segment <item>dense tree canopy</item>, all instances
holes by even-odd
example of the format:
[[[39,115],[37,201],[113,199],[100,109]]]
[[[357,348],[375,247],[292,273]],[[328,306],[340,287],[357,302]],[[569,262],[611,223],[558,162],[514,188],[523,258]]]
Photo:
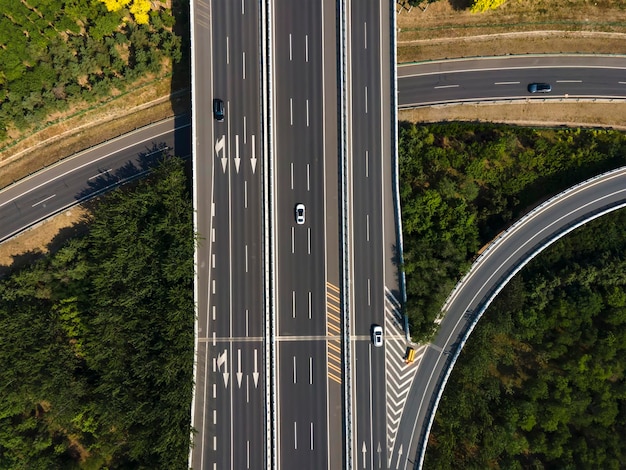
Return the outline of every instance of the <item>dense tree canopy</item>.
[[[174,21],[171,10],[164,7],[144,12],[146,3],[142,0],[135,0],[129,10],[124,8],[109,11],[103,2],[88,0],[30,0],[26,2],[11,0],[0,0],[0,139],[4,138],[11,127],[22,130],[41,125],[52,111],[66,108],[76,100],[94,101],[124,89],[127,84],[146,74],[161,72],[165,57],[178,61],[181,57],[180,38],[171,31]],[[131,9],[140,8],[133,14],[142,21],[132,21]]]
[[[615,131],[568,129],[534,129],[485,124],[452,123],[417,126],[409,123],[401,123],[399,131],[399,157],[404,246],[405,270],[407,278],[407,312],[413,337],[417,340],[429,339],[434,330],[434,320],[439,314],[444,301],[454,284],[466,270],[479,249],[540,200],[600,172],[623,165],[626,159],[626,135]]]
[[[557,243],[529,265],[505,288],[482,318],[463,351],[443,395],[427,451],[425,468],[453,469],[516,468],[591,468],[614,469],[623,468],[626,459],[626,346],[626,210],[622,210],[590,223]]]
[[[117,190],[97,204],[88,222],[88,235],[71,240],[56,253],[0,281],[0,468],[21,469],[113,468],[186,469],[189,444],[193,353],[193,243],[192,210],[186,175],[179,159],[167,159],[149,178],[138,183],[136,187]]]

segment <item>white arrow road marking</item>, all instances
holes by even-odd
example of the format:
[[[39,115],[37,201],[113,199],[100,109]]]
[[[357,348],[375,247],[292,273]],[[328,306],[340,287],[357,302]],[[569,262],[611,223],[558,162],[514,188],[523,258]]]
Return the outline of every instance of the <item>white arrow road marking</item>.
[[[238,372],[236,373],[239,389],[241,386],[241,382],[243,374],[241,371],[241,349],[238,349]]]
[[[229,352],[225,349],[223,353],[219,354],[216,361],[218,371],[221,371],[221,366],[224,365],[224,370],[223,375],[224,381],[224,385],[226,388],[228,384],[229,372],[228,374],[227,352]]]
[[[366,445],[364,440],[361,451],[363,456],[363,468],[366,468],[366,456],[367,450]]]
[[[235,135],[235,156],[234,160],[235,162],[236,172],[239,173],[239,170],[241,158],[239,156],[239,135]]]
[[[225,154],[225,136],[223,135],[215,141],[215,151],[216,157],[220,158],[222,163],[223,171],[225,173],[228,160]],[[221,153],[221,158],[220,156]]]
[[[253,174],[255,174],[257,159],[255,153],[255,136],[253,133],[251,136],[252,143],[251,141],[252,151],[251,162],[252,170]]]
[[[403,451],[403,449],[402,444],[401,444],[398,450],[398,457],[396,467],[397,470],[399,467],[400,462]]]
[[[382,452],[380,441],[378,444],[377,451],[376,451],[378,455],[378,468],[381,468],[381,450]]]
[[[254,368],[253,377],[255,388],[257,387],[258,383],[259,374],[258,370],[257,361],[257,349],[255,349],[254,352]]]

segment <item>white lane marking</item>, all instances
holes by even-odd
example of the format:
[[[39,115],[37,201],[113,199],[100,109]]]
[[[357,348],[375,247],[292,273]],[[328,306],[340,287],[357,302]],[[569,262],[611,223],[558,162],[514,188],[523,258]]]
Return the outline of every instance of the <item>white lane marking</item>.
[[[212,202],[211,205],[211,217],[214,217],[215,215],[215,202]]]
[[[241,0],[241,3],[242,15],[246,14],[245,13],[245,1],[243,0]]]
[[[214,330],[212,333],[212,341],[213,339],[212,344],[214,346],[216,346],[216,333]]]
[[[309,360],[309,383],[312,384],[313,384],[313,370],[312,357],[310,357]]]
[[[242,79],[245,80],[246,78],[246,53],[244,52],[242,52]]]
[[[212,268],[215,269],[215,262],[216,258],[215,257],[215,253],[214,253],[210,256],[212,256]]]
[[[310,126],[309,111],[309,101],[307,98],[306,103],[306,126],[308,127]]]
[[[227,64],[229,64],[229,38],[230,37],[226,36],[226,56]]]
[[[216,282],[214,278],[212,281],[212,294],[215,294],[216,292]]]
[[[245,248],[245,271],[246,273],[249,271],[248,252],[248,247],[246,243]]]
[[[247,308],[245,311],[245,322],[246,326],[245,329],[246,333],[245,333],[247,338],[249,335],[249,311]]]
[[[373,402],[372,395],[373,381],[369,380],[369,389],[370,421],[370,448],[373,449]],[[373,375],[372,370],[372,347],[369,343],[369,361],[370,377],[374,376]],[[375,467],[374,466],[373,457],[373,452],[371,452],[371,468]],[[365,448],[365,441],[364,446]],[[365,454],[364,459],[365,461]]]
[[[290,125],[293,126],[293,100],[294,99],[290,98]]]
[[[248,207],[248,197],[247,184],[247,180],[245,180],[244,183],[244,208],[247,209]]]
[[[364,22],[364,49],[367,49],[367,22]]]
[[[213,450],[216,451],[217,449],[217,436],[213,436]]]
[[[55,197],[57,195],[55,194],[52,195],[32,205],[32,207],[34,207],[47,201]]]
[[[494,82],[494,85],[509,85],[520,84],[520,82],[518,81],[506,81],[504,82]]]
[[[212,320],[216,320],[216,306],[214,306],[216,305],[212,306]]]
[[[310,164],[307,164],[307,191],[310,191]]]
[[[256,134],[252,134],[251,137],[252,142],[251,147],[251,157],[250,162],[251,160],[252,171],[254,175],[255,173],[257,160],[256,156],[255,135]]]
[[[556,83],[582,83],[582,80],[556,80]]]
[[[365,152],[365,174],[366,178],[369,178],[369,152],[367,149]]]
[[[247,443],[246,448],[247,446],[247,466],[246,468],[250,469],[250,442],[248,439]]]
[[[214,243],[216,239],[216,231],[214,226],[212,229],[212,242]]]
[[[626,84],[626,81],[618,81],[618,84]]]
[[[295,237],[294,228],[292,225],[291,230],[291,246],[292,254],[295,253]]]
[[[247,142],[247,117],[245,116],[243,116],[243,141],[245,145]]]
[[[367,292],[368,306],[371,306],[371,281],[368,277],[367,282]]]
[[[312,293],[310,290],[308,293],[308,314],[310,320],[312,317]]]
[[[213,383],[213,398],[216,398],[216,383]]]
[[[294,187],[294,168],[293,161],[290,165],[290,174],[291,188],[293,191]]]
[[[249,375],[246,375],[246,402],[249,403],[250,401],[249,396],[250,398],[249,391]]]
[[[108,153],[92,160],[74,167],[67,171],[53,177],[40,184],[26,190],[22,193],[0,203],[0,207],[2,207],[25,195],[53,182],[79,170],[87,166],[92,165],[97,162],[104,159],[109,158],[112,154],[135,147],[139,143],[149,142],[172,131],[165,131],[155,136],[151,136],[150,139],[144,140],[140,142],[132,142],[134,143],[118,149],[114,152]],[[183,129],[189,126],[182,126],[176,127],[175,130]]]
[[[293,382],[294,384],[297,383],[297,379],[296,362],[296,358],[297,357],[293,356]]]
[[[216,424],[217,420],[217,411],[215,408],[213,411],[213,424]]]
[[[289,37],[289,60],[291,61],[293,60],[292,51],[292,35],[290,32]]]
[[[313,422],[311,422],[310,425],[310,449],[313,450],[314,448],[314,437],[313,426]]]
[[[292,291],[292,317],[295,318],[296,316],[296,295],[295,291]]]
[[[445,85],[435,86],[434,89],[441,89],[452,88],[456,88],[460,86],[461,85],[455,84],[457,85]]]
[[[309,226],[307,229],[307,238],[308,250],[308,254],[311,254],[311,229]]]
[[[368,111],[368,90],[367,85],[364,90],[364,94],[365,112],[367,115]]]
[[[108,170],[100,172],[97,174],[88,178],[88,180],[91,180],[97,178],[106,174],[112,171],[112,169],[108,169]]]
[[[298,423],[294,422],[294,449],[298,450],[297,449],[297,424]]]
[[[366,214],[366,241],[370,242],[370,227],[369,214]]]
[[[308,35],[305,35],[305,61],[308,62],[309,62],[309,52],[308,39]]]

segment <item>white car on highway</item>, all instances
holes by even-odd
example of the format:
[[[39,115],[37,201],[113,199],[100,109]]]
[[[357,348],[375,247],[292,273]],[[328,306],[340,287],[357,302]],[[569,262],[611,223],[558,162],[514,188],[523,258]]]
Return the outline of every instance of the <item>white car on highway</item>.
[[[295,207],[295,216],[297,224],[301,225],[305,223],[305,211],[306,213],[305,205],[301,203],[298,203]]]

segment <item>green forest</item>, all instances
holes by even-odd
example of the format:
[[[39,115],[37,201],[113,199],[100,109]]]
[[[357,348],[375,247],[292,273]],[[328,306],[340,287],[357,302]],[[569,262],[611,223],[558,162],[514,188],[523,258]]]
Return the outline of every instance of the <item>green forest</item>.
[[[626,238],[626,210],[622,209],[587,224],[550,247],[520,272],[499,295],[480,321],[461,354],[447,386],[437,413],[426,456],[425,468],[450,469],[621,469],[626,461]]]
[[[185,15],[185,10],[171,12],[162,2],[152,2],[153,9],[147,13],[148,23],[133,21],[144,13],[130,14],[139,4],[109,12],[104,2],[93,0],[29,0],[25,2],[13,0],[0,0],[0,140],[6,139],[9,129],[25,130],[44,125],[52,112],[66,109],[77,101],[95,102],[126,90],[128,85],[144,75],[161,73],[167,60],[176,62],[181,59],[181,38],[174,33],[175,16]]]
[[[128,468],[161,469],[186,469],[190,440],[190,405],[192,396],[193,332],[193,242],[192,209],[189,182],[182,160],[167,157],[150,176],[131,186],[120,188],[95,202],[84,224],[86,230],[82,236],[72,237],[51,255],[42,257],[24,269],[16,269],[0,280],[0,468],[26,470]]]
[[[626,161],[626,134],[608,130],[552,129],[520,128],[500,125],[451,122],[417,126],[411,123],[401,122],[399,128],[399,167],[407,298],[406,311],[414,341],[427,341],[435,332],[435,322],[446,297],[470,265],[479,250],[510,224],[541,201],[574,184],[604,171],[624,165]]]

